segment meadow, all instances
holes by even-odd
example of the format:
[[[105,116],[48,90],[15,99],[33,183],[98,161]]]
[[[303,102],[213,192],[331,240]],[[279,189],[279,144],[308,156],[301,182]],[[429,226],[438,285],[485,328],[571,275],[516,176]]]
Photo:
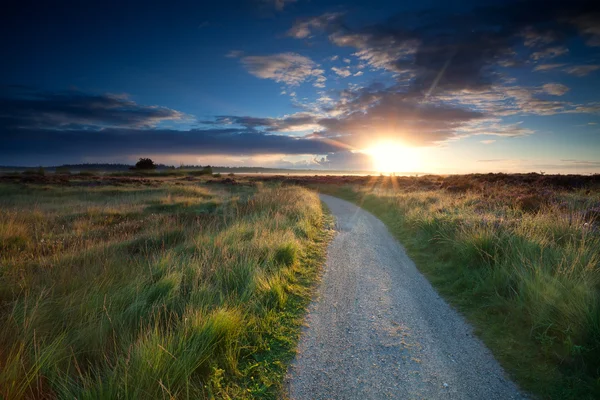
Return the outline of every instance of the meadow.
[[[600,399],[600,181],[599,176],[545,176],[538,174],[516,176],[499,175],[400,177],[307,178],[304,183],[324,192],[352,201],[380,218],[407,249],[410,256],[442,296],[464,314],[499,361],[522,388],[542,398],[567,399]]]
[[[287,366],[293,355],[304,313],[325,252],[330,224],[314,190],[349,200],[378,216],[405,247],[413,260],[442,296],[472,323],[477,333],[516,382],[527,391],[543,399],[600,399],[600,176],[548,176],[543,174],[398,177],[370,176],[205,176],[161,174],[65,174],[9,174],[0,179],[0,336],[0,398],[276,398],[284,395],[282,387]]]
[[[213,184],[191,177],[130,179],[46,174],[45,178],[38,176],[9,177],[0,184],[0,387],[0,398],[12,399],[29,398],[169,398],[275,398],[280,396],[287,363],[291,360],[313,284],[318,275],[328,236],[327,221],[316,193],[303,188],[256,182],[241,185]]]

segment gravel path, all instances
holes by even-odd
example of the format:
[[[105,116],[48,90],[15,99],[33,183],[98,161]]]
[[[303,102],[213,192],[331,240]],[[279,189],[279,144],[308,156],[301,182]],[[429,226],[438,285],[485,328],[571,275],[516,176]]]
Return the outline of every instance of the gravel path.
[[[523,399],[514,383],[508,380],[503,371],[484,344],[473,335],[472,329],[457,312],[444,302],[427,281],[418,271],[401,246],[391,235],[383,223],[372,215],[350,203],[330,196],[320,195],[335,217],[337,234],[330,245],[325,269],[316,300],[310,306],[305,329],[299,344],[298,354],[288,373],[288,394],[293,399]]]

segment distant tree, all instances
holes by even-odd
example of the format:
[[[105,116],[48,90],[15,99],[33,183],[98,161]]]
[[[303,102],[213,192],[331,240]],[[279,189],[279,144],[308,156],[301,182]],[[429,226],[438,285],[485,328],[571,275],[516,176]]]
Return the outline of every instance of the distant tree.
[[[136,163],[135,168],[138,169],[150,170],[151,169],[156,169],[156,164],[149,158],[140,158],[138,162]]]

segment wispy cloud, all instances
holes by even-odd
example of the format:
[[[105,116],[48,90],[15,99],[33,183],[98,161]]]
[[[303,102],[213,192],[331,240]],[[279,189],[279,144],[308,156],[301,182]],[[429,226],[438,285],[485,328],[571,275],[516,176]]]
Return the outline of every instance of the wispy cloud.
[[[589,64],[591,65],[579,65],[568,67],[563,70],[569,74],[581,77],[589,75],[591,73],[600,69],[600,65],[593,65]]]
[[[553,70],[564,66],[567,64],[561,63],[556,63],[552,64],[540,64],[535,66],[533,70],[534,71],[546,71]]]
[[[563,84],[557,83],[549,83],[543,85],[542,88],[545,93],[556,96],[561,96],[568,92],[570,88]]]
[[[316,85],[322,86],[326,79],[324,76],[324,70],[319,68],[317,64],[309,58],[296,53],[287,52],[278,54],[262,56],[244,56],[241,61],[250,74],[263,79],[271,79],[277,82],[284,83],[288,85],[295,86],[309,79],[314,79]]]
[[[345,78],[350,76],[351,75],[352,75],[348,68],[344,68],[332,67],[331,70],[338,75]]]
[[[550,59],[558,57],[566,54],[570,51],[564,46],[559,46],[555,47],[550,47],[543,50],[532,53],[530,57],[534,60],[546,59]]]

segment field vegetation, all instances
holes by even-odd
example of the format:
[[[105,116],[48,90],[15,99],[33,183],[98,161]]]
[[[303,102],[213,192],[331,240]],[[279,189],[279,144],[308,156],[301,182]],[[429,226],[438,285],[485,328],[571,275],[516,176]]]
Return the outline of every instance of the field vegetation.
[[[0,188],[0,398],[12,399],[27,398],[154,398],[275,398],[280,394],[287,363],[292,359],[304,311],[323,256],[327,237],[326,220],[316,193],[299,187],[257,183],[240,185],[229,178],[229,184],[188,179],[99,177],[57,173],[34,176],[6,177]]]
[[[405,246],[416,264],[442,295],[473,323],[478,333],[502,364],[523,388],[543,398],[570,399],[600,399],[600,176],[546,176],[535,174],[517,176],[501,174],[445,177],[392,177],[306,178],[304,182],[322,191],[354,202],[382,219]]]

